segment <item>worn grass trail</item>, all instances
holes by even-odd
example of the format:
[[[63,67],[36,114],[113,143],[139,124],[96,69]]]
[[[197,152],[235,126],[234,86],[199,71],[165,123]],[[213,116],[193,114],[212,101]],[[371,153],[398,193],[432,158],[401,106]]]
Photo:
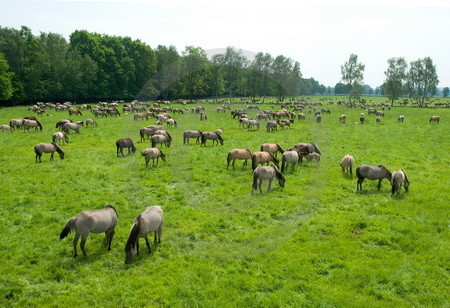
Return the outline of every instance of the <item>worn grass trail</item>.
[[[243,130],[230,115],[217,113],[214,105],[207,105],[208,120],[199,122],[199,114],[173,115],[179,126],[168,129],[175,140],[170,148],[162,148],[168,160],[146,169],[140,152],[124,157],[116,157],[115,140],[131,136],[139,151],[149,147],[149,142],[139,142],[139,128],[155,123],[148,121],[134,121],[131,114],[115,118],[97,118],[98,128],[82,128],[80,134],[70,133],[70,143],[62,146],[67,159],[49,161],[49,154],[44,154],[42,163],[34,163],[33,146],[40,142],[50,142],[56,121],[67,117],[66,113],[47,112],[53,116],[42,116],[43,132],[1,134],[0,165],[2,202],[0,208],[0,282],[0,305],[5,306],[139,306],[158,305],[181,306],[382,306],[448,306],[448,202],[449,168],[448,110],[397,108],[387,111],[382,125],[375,125],[375,116],[368,116],[365,125],[351,123],[358,120],[361,110],[330,105],[331,115],[323,115],[323,123],[317,124],[311,116],[295,122],[293,128],[268,134],[262,126],[260,131]],[[286,187],[282,190],[275,181],[270,192],[251,194],[252,168],[241,169],[242,161],[237,161],[235,170],[226,170],[226,153],[233,148],[248,148],[257,152],[263,142],[278,142],[286,149],[297,143],[314,141],[323,153],[320,168],[311,162],[286,173]],[[91,234],[86,245],[87,257],[71,258],[73,234],[60,242],[58,236],[66,222],[81,211],[100,208],[112,203],[119,211],[119,221],[110,252],[106,252],[103,235]],[[165,215],[162,243],[149,256],[144,248],[129,267],[124,264],[124,245],[133,220],[147,205],[161,204]],[[405,169],[411,181],[410,192],[391,199],[388,181],[383,181],[381,191],[376,191],[376,182],[364,180],[362,192],[355,192],[356,180],[343,176],[339,166],[340,159],[347,153],[354,155],[357,164],[383,164],[391,171]],[[198,146],[193,139],[190,145],[182,145],[182,132],[187,129],[215,130],[224,127],[225,146]],[[1,125],[30,114],[25,107],[0,109]],[[428,124],[429,115],[441,115],[440,124]],[[343,112],[348,116],[347,124],[339,124],[338,119]],[[398,114],[405,114],[405,123],[397,123]]]

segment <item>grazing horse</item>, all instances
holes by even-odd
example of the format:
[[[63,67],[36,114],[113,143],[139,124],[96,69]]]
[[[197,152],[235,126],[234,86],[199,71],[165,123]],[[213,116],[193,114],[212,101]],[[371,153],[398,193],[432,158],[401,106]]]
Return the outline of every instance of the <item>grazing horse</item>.
[[[137,152],[136,151],[136,149],[131,138],[127,138],[123,139],[120,139],[116,141],[117,152],[117,156],[119,156],[119,152],[121,153],[124,158],[123,149],[126,148],[128,149],[128,154]]]
[[[318,148],[315,144],[311,142],[312,143],[299,143],[294,146],[295,148],[302,149],[307,149],[307,152],[310,153],[316,153],[321,154],[320,150]]]
[[[156,244],[161,242],[162,229],[163,219],[163,212],[161,206],[150,206],[137,217],[132,226],[130,232],[125,248],[126,257],[125,264],[130,264],[135,256],[139,254],[139,239],[144,237],[150,255],[151,251],[150,244],[148,238],[148,233],[154,232],[154,243]]]
[[[268,151],[275,155],[276,158],[279,151],[282,155],[284,152],[284,151],[282,147],[277,143],[265,143],[261,145],[260,150],[261,151]]]
[[[340,168],[341,166],[343,172],[346,173],[350,173],[351,177],[352,175],[352,169],[354,165],[354,158],[352,155],[348,154],[342,158],[340,165]]]
[[[404,120],[404,115],[400,115],[398,118],[398,122],[402,122],[403,124]]]
[[[43,153],[51,153],[50,161],[52,161],[54,156],[54,153],[57,152],[59,153],[61,159],[64,159],[65,155],[65,154],[62,150],[58,145],[57,143],[53,142],[49,143],[40,143],[33,147],[36,154],[36,163],[37,163],[39,158],[39,162],[42,162],[41,159]]]
[[[267,151],[259,151],[261,152],[257,152],[253,153],[252,158],[252,170],[254,170],[257,168],[258,164],[262,164],[267,163],[268,166],[270,161],[272,161],[278,168],[279,166],[279,161],[271,152]]]
[[[77,133],[79,133],[79,129],[84,125],[84,122],[83,121],[79,121],[75,123],[71,122],[63,124],[62,129],[64,132],[69,133],[69,130],[73,130]]]
[[[148,148],[141,152],[141,155],[145,157],[145,159],[146,169],[148,166],[148,164],[151,158],[154,166],[155,164],[155,157],[156,159],[156,165],[158,165],[159,159],[160,156],[162,160],[165,161],[165,156],[161,150],[159,148],[156,147],[152,148]]]
[[[82,116],[82,114],[80,110],[74,108],[70,108],[68,109],[69,115],[69,116],[71,115],[75,115],[80,114],[78,115]]]
[[[202,112],[200,116],[200,121],[208,119],[207,118],[207,114],[203,112]]]
[[[376,124],[381,124],[381,118],[382,117],[378,116],[376,118]]]
[[[339,119],[340,123],[345,124],[346,122],[347,116],[344,114],[342,114]]]
[[[199,143],[202,135],[202,131],[200,130],[187,130],[183,132],[183,144],[189,144],[189,139],[192,138],[196,138],[196,143]]]
[[[299,162],[300,158],[299,154],[297,151],[293,150],[287,150],[289,151],[285,151],[282,155],[282,159],[281,172],[284,172],[286,165],[286,169],[287,171],[287,166],[289,163],[292,164],[292,170],[295,170],[295,165]]]
[[[248,159],[251,159],[252,155],[252,153],[250,149],[233,149],[228,152],[227,159],[227,170],[231,161],[232,163],[233,170],[235,166],[235,162],[238,158],[240,160],[244,160],[244,162],[242,168],[246,167]]]
[[[281,172],[280,172],[276,166],[272,165],[270,166],[260,166],[256,168],[253,172],[254,178],[253,177],[252,193],[259,188],[259,190],[262,194],[262,188],[261,188],[263,180],[267,180],[269,181],[267,191],[269,191],[271,187],[271,184],[274,178],[276,177],[280,186],[283,187],[285,186],[285,178]],[[259,185],[258,183],[259,180]]]
[[[170,118],[170,119],[167,120],[166,123],[168,126],[169,127],[173,127],[171,126],[177,127],[178,124],[177,123],[175,120]]]
[[[143,121],[145,117],[146,120],[148,120],[148,114],[146,113],[135,113],[134,116],[134,121],[135,121],[139,118],[141,118]]]
[[[90,127],[89,126],[93,127],[97,127],[98,125],[98,123],[93,119],[89,118],[85,120],[86,124],[86,127]]]
[[[306,158],[308,162],[310,162],[314,160],[316,161],[318,167],[320,164],[320,159],[321,155],[317,153],[304,153],[304,152],[299,154],[302,158]]]
[[[65,133],[63,132],[55,132],[52,136],[52,141],[59,144],[62,139],[63,145],[65,141],[65,143],[69,143],[69,139]]]
[[[400,194],[400,192],[402,184],[403,184],[406,192],[408,192],[408,188],[410,184],[405,171],[402,169],[399,170],[392,173],[391,182],[392,189],[391,190],[391,196],[395,195],[396,194]]]
[[[170,136],[161,134],[156,134],[151,137],[152,147],[154,147],[158,144],[163,144],[167,147],[170,147],[172,139]]]
[[[165,128],[161,125],[150,125],[150,126],[142,128],[140,130],[141,141],[145,141],[145,136],[149,137],[149,138],[155,134],[157,130],[162,130]]]
[[[23,125],[24,129],[25,130],[29,131],[29,127],[30,128],[34,127],[36,132],[38,129],[42,131],[43,127],[41,123],[37,120],[32,120],[26,119],[23,121]]]
[[[73,121],[69,119],[65,119],[58,121],[56,124],[55,128],[57,128],[61,127],[66,123],[72,123]]]
[[[10,127],[14,129],[14,128],[18,128],[23,126],[24,122],[24,120],[22,119],[12,119],[11,121],[10,119],[9,125]]]
[[[2,134],[3,134],[5,130],[7,131],[11,131],[9,132],[13,133],[13,128],[11,126],[7,125],[0,125],[0,129],[2,130]]]
[[[220,144],[223,145],[223,139],[220,134],[219,134],[216,132],[203,132],[201,136],[201,146],[205,146],[207,140],[212,140],[213,144],[213,146],[216,145]]]
[[[365,115],[366,114],[362,113],[361,112],[360,116],[359,120],[360,118],[360,123],[363,124],[364,124],[365,119]]]
[[[322,117],[319,113],[317,116],[316,114],[316,123],[321,123],[322,119]]]
[[[391,172],[381,165],[377,166],[365,165],[361,165],[356,168],[356,174],[358,179],[357,182],[357,190],[362,190],[362,183],[364,180],[366,178],[370,180],[379,180],[377,189],[379,190],[381,186],[381,181],[385,178],[389,180],[391,180],[392,175]]]
[[[433,123],[439,123],[440,119],[440,116],[431,116],[429,120],[429,123],[435,122]]]
[[[266,129],[268,133],[269,132],[277,131],[277,127],[279,123],[279,120],[269,120],[271,121],[267,121],[266,125]]]
[[[77,257],[77,245],[80,235],[81,237],[81,242],[80,246],[84,256],[86,256],[85,245],[89,233],[101,233],[105,232],[106,238],[106,242],[108,251],[111,250],[111,244],[115,231],[115,227],[118,220],[118,215],[116,209],[111,205],[106,205],[103,209],[91,211],[84,211],[71,219],[69,221],[61,232],[60,239],[65,238],[73,229],[75,232],[75,237],[73,243],[74,252],[72,256]]]
[[[258,128],[256,129],[260,129],[260,125],[258,121],[251,119],[249,119],[247,123],[247,127],[249,131],[252,127]]]

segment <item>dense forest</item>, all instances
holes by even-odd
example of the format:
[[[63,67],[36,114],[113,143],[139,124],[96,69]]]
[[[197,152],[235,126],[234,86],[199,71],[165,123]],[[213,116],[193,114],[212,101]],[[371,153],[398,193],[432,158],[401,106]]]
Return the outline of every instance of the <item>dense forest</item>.
[[[187,46],[181,53],[173,46],[158,46],[154,49],[139,40],[134,40],[128,37],[113,36],[77,30],[71,34],[68,41],[61,35],[53,33],[41,33],[37,36],[32,34],[31,28],[23,26],[19,29],[0,27],[0,104],[25,103],[40,101],[62,101],[91,102],[116,99],[170,99],[185,98],[189,99],[230,96],[261,97],[274,96],[282,101],[285,97],[302,95],[325,94],[348,95],[355,98],[362,94],[386,94],[393,100],[406,93],[422,101],[435,93],[438,80],[432,60],[428,58],[411,63],[410,72],[406,72],[406,61],[395,62],[397,66],[386,70],[386,82],[374,90],[370,86],[362,84],[364,65],[355,66],[350,61],[357,61],[357,55],[351,55],[346,72],[342,67],[342,80],[333,88],[324,86],[313,78],[302,78],[300,63],[282,55],[274,56],[259,51],[251,61],[238,49],[229,46],[223,54],[216,54],[209,58],[201,47]],[[361,76],[357,79],[347,78],[355,75]],[[411,84],[409,93],[406,89]],[[425,80],[422,76],[428,76]]]

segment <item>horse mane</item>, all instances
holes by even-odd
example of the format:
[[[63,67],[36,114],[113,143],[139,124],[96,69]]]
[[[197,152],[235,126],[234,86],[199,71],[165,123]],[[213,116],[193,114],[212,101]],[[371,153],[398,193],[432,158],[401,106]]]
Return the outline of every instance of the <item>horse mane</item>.
[[[282,155],[284,152],[284,151],[282,147],[277,143],[274,143],[277,145],[278,149],[281,153]]]
[[[165,155],[160,148],[157,149],[160,151],[161,157],[164,161],[165,159]]]
[[[279,180],[285,177],[283,175],[278,168],[274,165],[271,165],[274,169],[276,173],[276,178]]]
[[[64,154],[63,150],[61,149],[57,143],[53,142],[50,143],[55,147],[56,151],[60,154]]]
[[[275,163],[279,163],[279,160],[269,151],[265,151],[269,153],[269,154],[272,158]]]
[[[42,132],[43,125],[42,127],[42,125],[36,118],[35,120],[39,127]]]
[[[115,207],[111,205],[106,205],[105,208],[112,208],[115,212],[118,218],[118,214],[117,211]]]
[[[314,147],[314,151],[318,153],[318,154],[322,154],[321,153],[316,145],[312,142],[310,144]]]
[[[139,215],[136,219],[133,225],[128,238],[127,241],[125,251],[129,251],[134,248],[138,238],[140,232],[141,220],[141,215]]]
[[[219,134],[216,132],[214,132],[218,137],[219,140],[223,141],[223,139],[220,134]]]

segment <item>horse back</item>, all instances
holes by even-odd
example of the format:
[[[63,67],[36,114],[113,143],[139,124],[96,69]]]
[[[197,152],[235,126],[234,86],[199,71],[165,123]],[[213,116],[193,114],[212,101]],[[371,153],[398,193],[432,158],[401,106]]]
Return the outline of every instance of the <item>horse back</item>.
[[[161,207],[159,206],[150,206],[142,213],[140,215],[141,224],[140,229],[140,234],[144,235],[150,233],[150,232],[154,232],[160,228],[163,222],[163,212]]]
[[[84,211],[76,216],[75,228],[78,233],[82,234],[86,234],[90,232],[95,233],[101,233],[106,231],[111,228],[114,228],[117,223],[118,219],[117,214],[114,209],[110,208],[105,209],[90,211]]]

